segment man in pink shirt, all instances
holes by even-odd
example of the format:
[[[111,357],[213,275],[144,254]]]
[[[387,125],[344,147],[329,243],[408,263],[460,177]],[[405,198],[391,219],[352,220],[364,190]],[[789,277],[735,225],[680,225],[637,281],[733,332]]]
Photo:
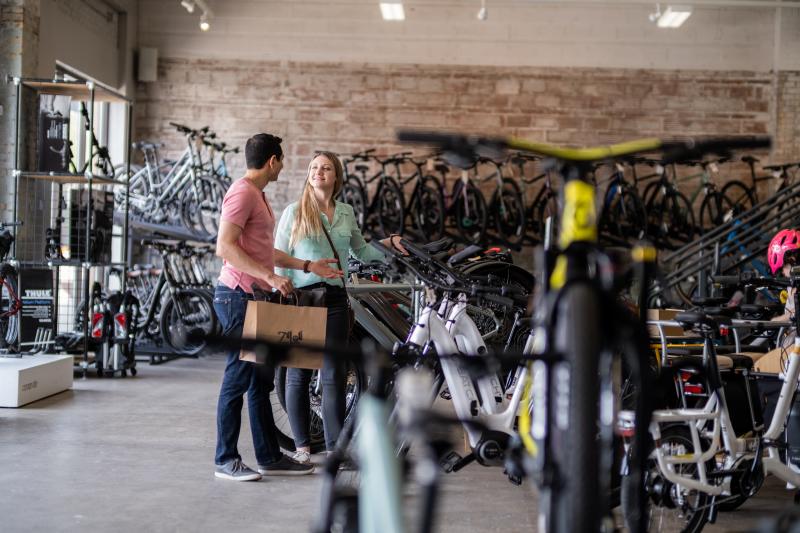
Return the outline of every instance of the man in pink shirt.
[[[275,217],[263,190],[269,183],[276,181],[283,166],[283,156],[280,137],[261,133],[250,138],[245,145],[246,175],[232,184],[223,201],[216,252],[224,261],[214,296],[214,306],[225,336],[241,336],[247,300],[253,298],[254,286],[264,290],[276,289],[285,295],[293,290],[290,280],[274,273],[274,266],[311,272],[325,278],[342,277],[342,272],[329,266],[335,258],[305,261],[274,249],[273,236]],[[216,477],[239,481],[259,480],[262,475],[300,475],[313,473],[313,466],[300,464],[282,453],[278,444],[269,396],[273,386],[273,369],[267,365],[257,367],[252,363],[239,360],[238,350],[231,350],[228,354],[217,410]],[[244,393],[247,394],[251,430],[258,467],[257,473],[243,464],[237,448],[241,422],[241,413]]]

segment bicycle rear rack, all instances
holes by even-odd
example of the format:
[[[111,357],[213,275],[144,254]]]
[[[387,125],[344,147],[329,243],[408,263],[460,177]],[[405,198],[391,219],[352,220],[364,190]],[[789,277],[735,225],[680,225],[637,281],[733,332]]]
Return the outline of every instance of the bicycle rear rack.
[[[699,281],[716,269],[716,274],[724,274],[733,272],[754,259],[763,258],[771,238],[779,229],[794,225],[800,218],[800,182],[779,191],[766,200],[675,251],[664,255],[660,261],[662,271],[667,273],[661,281],[660,286],[654,289],[653,295],[662,294],[692,276],[696,276]]]

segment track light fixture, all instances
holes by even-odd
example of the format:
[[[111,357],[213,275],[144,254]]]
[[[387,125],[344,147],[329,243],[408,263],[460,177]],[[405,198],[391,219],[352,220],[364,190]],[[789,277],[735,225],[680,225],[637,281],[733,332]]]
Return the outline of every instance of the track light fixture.
[[[193,14],[197,8],[201,13],[199,24],[200,29],[204,32],[210,31],[211,26],[210,21],[213,15],[205,0],[180,0],[181,6],[186,9],[188,13]]]
[[[481,21],[484,21],[488,19],[488,11],[486,5],[486,0],[481,0],[481,7],[477,14],[477,19]]]
[[[195,4],[194,0],[181,0],[181,5],[185,8],[188,13],[193,13],[195,8]]]
[[[692,7],[687,5],[670,5],[662,12],[660,4],[656,4],[656,12],[649,14],[649,20],[656,23],[659,28],[678,28],[692,15]]]
[[[210,30],[210,23],[208,19],[208,16],[206,12],[204,12],[201,17],[199,25],[200,29],[205,32]]]

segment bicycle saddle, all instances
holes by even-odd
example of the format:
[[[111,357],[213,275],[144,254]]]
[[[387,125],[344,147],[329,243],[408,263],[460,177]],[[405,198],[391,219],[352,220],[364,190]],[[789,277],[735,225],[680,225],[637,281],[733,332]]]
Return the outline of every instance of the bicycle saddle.
[[[687,329],[691,329],[697,327],[704,327],[713,330],[717,330],[720,326],[731,325],[732,322],[730,317],[718,315],[712,316],[706,314],[702,312],[692,311],[685,311],[677,314],[674,318],[674,320],[682,324]]]
[[[443,174],[445,174],[449,172],[450,168],[448,165],[441,163],[437,163],[434,165],[434,169],[439,172]]]
[[[739,309],[735,307],[706,306],[702,306],[702,313],[712,316],[720,316],[733,317]]]
[[[719,306],[723,305],[729,301],[727,298],[717,297],[698,297],[691,300],[692,304],[699,307],[712,306]]]
[[[365,172],[369,171],[370,167],[367,165],[355,165],[354,168],[357,171],[361,172]]]
[[[459,252],[451,256],[448,260],[448,264],[456,264],[468,258],[477,255],[484,249],[480,246],[476,245],[469,245]]]
[[[425,250],[431,255],[433,255],[449,250],[453,245],[453,240],[448,237],[446,237],[439,240],[425,244],[421,247]]]
[[[747,155],[741,157],[741,161],[751,164],[757,163],[761,161],[757,158],[752,156]]]
[[[785,307],[781,304],[770,304],[766,305],[748,304],[742,304],[739,306],[741,313],[748,315],[753,315],[764,316],[782,312]]]

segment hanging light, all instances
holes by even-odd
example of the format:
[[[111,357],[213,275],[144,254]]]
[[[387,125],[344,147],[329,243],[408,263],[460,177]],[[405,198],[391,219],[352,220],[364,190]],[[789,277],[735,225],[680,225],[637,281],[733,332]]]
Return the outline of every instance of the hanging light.
[[[205,32],[210,30],[210,25],[209,18],[206,12],[205,11],[201,17],[199,25],[200,29]]]
[[[481,0],[481,7],[477,14],[477,19],[481,21],[483,21],[487,20],[488,16],[488,11],[486,5],[486,0]]]
[[[651,21],[656,23],[659,28],[678,28],[692,15],[692,6],[684,5],[667,6],[665,10],[662,12],[658,3],[656,12],[651,14],[649,18]]]
[[[193,13],[195,8],[195,4],[194,0],[181,0],[181,5],[185,8],[188,13]]]

